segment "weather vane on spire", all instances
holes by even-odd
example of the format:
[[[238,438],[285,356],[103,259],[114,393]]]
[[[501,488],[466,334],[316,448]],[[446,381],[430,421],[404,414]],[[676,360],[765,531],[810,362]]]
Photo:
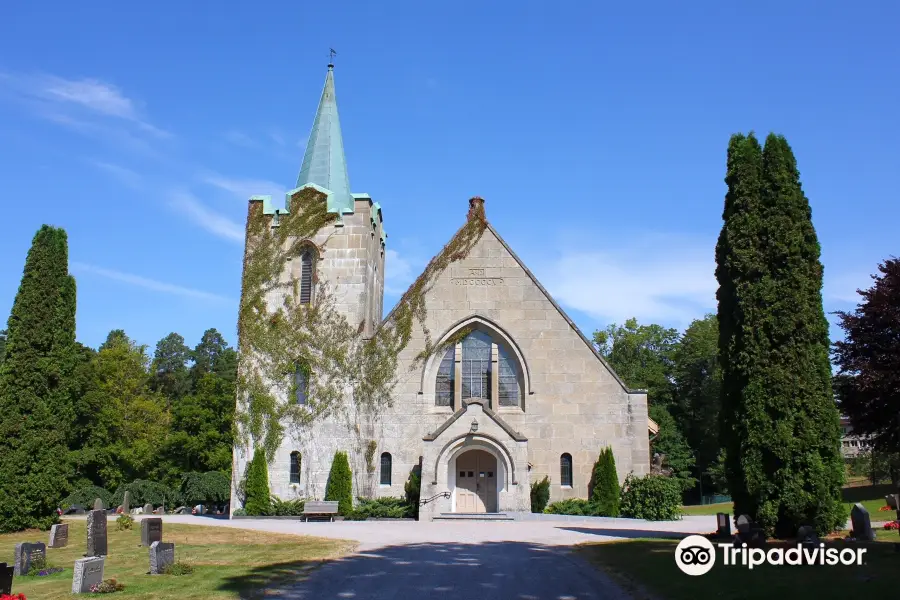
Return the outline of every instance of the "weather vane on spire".
[[[332,48],[330,48],[329,68],[334,66],[334,56],[336,55],[336,51]]]

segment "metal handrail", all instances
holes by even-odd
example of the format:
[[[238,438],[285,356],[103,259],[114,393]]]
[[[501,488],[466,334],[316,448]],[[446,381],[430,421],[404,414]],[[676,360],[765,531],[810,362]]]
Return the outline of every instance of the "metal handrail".
[[[424,506],[429,503],[441,497],[449,499],[451,497],[451,493],[449,491],[445,491],[437,494],[425,500],[420,501],[419,505]]]

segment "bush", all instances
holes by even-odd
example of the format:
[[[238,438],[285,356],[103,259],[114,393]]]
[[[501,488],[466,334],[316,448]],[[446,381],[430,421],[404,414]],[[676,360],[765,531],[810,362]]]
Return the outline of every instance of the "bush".
[[[192,565],[182,562],[176,562],[166,566],[161,573],[168,575],[178,576],[192,574],[194,569]]]
[[[619,516],[620,489],[616,469],[614,456],[611,447],[606,447],[600,454],[594,466],[591,479],[589,483],[589,500],[595,505],[600,516],[615,517]]]
[[[543,512],[547,514],[575,515],[580,516],[598,516],[597,507],[589,501],[584,499],[567,499],[550,504]]]
[[[271,508],[270,515],[277,516],[302,516],[306,501],[305,499],[283,500],[275,496],[271,496]]]
[[[639,478],[630,473],[625,481],[621,497],[621,512],[623,516],[654,521],[679,519],[682,513],[681,508],[681,498],[682,490],[681,483],[676,479],[655,475],[649,475]]]
[[[248,515],[257,516],[263,516],[271,514],[271,496],[268,482],[267,463],[263,449],[257,448],[248,467],[245,487],[246,493],[245,509]]]
[[[335,453],[333,461],[326,486],[325,497],[326,501],[339,501],[339,514],[345,516],[351,513],[353,509],[352,500],[352,473],[349,464],[348,458],[345,452],[339,451]]]
[[[351,512],[346,515],[347,520],[364,520],[368,518],[414,518],[417,507],[409,504],[405,498],[384,497],[373,499],[358,498],[358,504]]]
[[[550,482],[548,477],[544,476],[543,480],[531,483],[531,513],[543,513],[549,501],[550,493]]]
[[[100,498],[106,507],[112,506],[113,494],[107,490],[101,487],[91,485],[79,488],[62,500],[60,507],[65,511],[70,507],[77,504],[88,510],[92,508],[96,498]]]
[[[116,491],[112,498],[112,502],[109,506],[118,506],[123,503],[125,490],[131,493],[130,502],[131,506],[140,506],[149,503],[155,506],[165,505],[168,506],[174,505],[178,495],[166,486],[162,484],[152,481],[138,479],[130,483],[120,486]]]
[[[417,465],[411,471],[408,479],[404,486],[406,503],[412,508],[413,517],[418,518],[418,509],[420,501],[421,479],[420,469]]]
[[[219,471],[212,471],[208,472],[189,472],[183,474],[180,489],[180,498],[181,502],[191,506],[199,504],[214,504],[227,502],[230,498],[231,481],[228,475]]]
[[[121,531],[124,530],[128,530],[132,529],[134,523],[134,519],[131,515],[123,513],[119,515],[116,521],[117,530]]]
[[[232,516],[247,516],[247,513],[245,509],[241,508],[240,508],[233,511]]]

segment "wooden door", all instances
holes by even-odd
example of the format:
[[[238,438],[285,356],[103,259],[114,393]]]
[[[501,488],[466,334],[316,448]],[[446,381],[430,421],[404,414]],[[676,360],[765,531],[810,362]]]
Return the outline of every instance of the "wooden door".
[[[497,512],[497,483],[496,460],[491,454],[480,450],[473,450],[461,454],[456,461],[457,474],[456,485],[456,512],[469,513]]]

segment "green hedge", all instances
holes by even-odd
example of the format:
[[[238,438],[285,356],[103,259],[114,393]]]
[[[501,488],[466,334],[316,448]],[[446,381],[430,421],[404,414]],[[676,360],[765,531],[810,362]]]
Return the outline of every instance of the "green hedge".
[[[273,516],[302,516],[306,500],[306,499],[283,500],[273,495],[271,498],[270,512],[269,514]]]
[[[549,501],[550,493],[550,482],[548,477],[544,476],[543,480],[531,483],[531,513],[543,513]]]
[[[621,508],[622,515],[626,517],[656,521],[661,520],[675,520],[681,517],[682,486],[677,479],[655,475],[649,475],[639,478],[629,475],[625,481],[622,493]]]
[[[104,488],[96,486],[86,486],[76,490],[63,500],[62,500],[60,508],[66,510],[70,507],[76,504],[80,505],[87,510],[93,509],[95,499],[99,497],[103,502],[105,508],[111,508],[113,501],[113,494]]]
[[[364,520],[368,518],[414,518],[417,511],[417,506],[410,505],[405,498],[384,497],[373,499],[357,498],[358,502],[356,507],[351,512],[346,515],[346,520]]]
[[[183,474],[179,494],[179,502],[192,506],[199,504],[222,503],[226,502],[230,499],[231,487],[231,482],[228,475],[219,471],[209,472],[191,472]]]
[[[575,498],[577,499],[568,499],[551,503],[543,512],[547,514],[576,515],[577,516],[599,516],[597,506],[588,500]]]

